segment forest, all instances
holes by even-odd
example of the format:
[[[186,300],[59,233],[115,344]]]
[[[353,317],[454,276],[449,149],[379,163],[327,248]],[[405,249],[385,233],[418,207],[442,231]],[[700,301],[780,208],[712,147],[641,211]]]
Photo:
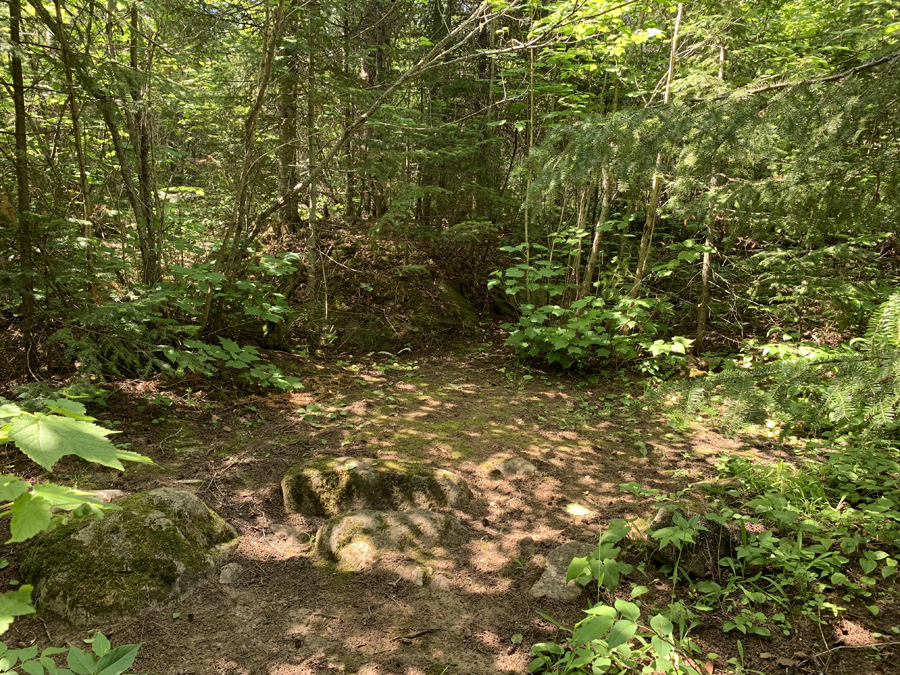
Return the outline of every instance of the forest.
[[[0,4],[0,403],[0,674],[443,675],[472,673],[900,674],[900,231],[900,4],[892,0],[484,0],[6,0]]]

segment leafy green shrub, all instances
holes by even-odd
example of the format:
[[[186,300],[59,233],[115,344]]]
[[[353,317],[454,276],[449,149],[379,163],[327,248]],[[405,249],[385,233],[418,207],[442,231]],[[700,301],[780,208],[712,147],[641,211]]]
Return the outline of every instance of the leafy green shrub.
[[[685,624],[685,613],[678,607],[671,607],[669,612],[656,614],[647,621],[641,621],[641,602],[635,598],[648,590],[639,586],[632,590],[631,601],[616,599],[613,606],[598,602],[585,611],[586,617],[569,629],[546,617],[570,635],[563,645],[553,642],[538,643],[532,646],[529,673],[590,673],[655,672],[669,674],[700,675],[689,658],[700,649],[686,636],[691,626]],[[620,574],[631,572],[631,566],[614,558],[621,551],[615,544],[627,537],[629,527],[622,521],[612,521],[608,530],[600,535],[597,549],[587,557],[573,559],[566,577],[584,586],[591,582],[614,592],[618,584]],[[678,633],[672,617],[678,622]]]
[[[202,373],[209,376],[221,368],[237,371],[238,377],[245,383],[264,387],[275,386],[283,390],[304,388],[299,378],[285,375],[273,364],[259,363],[261,359],[258,349],[251,345],[241,346],[230,339],[219,337],[221,347],[194,340],[184,340],[184,346],[194,351],[179,350],[172,347],[166,347],[161,350],[172,362],[179,372],[187,370]]]
[[[502,285],[506,294],[515,300],[520,316],[518,323],[505,324],[504,328],[511,331],[507,343],[529,357],[542,357],[549,363],[568,367],[574,364],[582,365],[591,360],[618,364],[646,356],[663,358],[670,368],[683,363],[682,356],[693,341],[682,337],[675,337],[668,341],[656,337],[663,332],[663,322],[672,313],[672,304],[661,298],[633,298],[615,295],[607,298],[594,294],[579,297],[580,287],[565,260],[576,255],[576,239],[564,232],[554,239],[556,246],[552,249],[539,245],[506,246],[500,250],[519,256],[521,262],[503,271],[495,271],[488,287]],[[654,375],[664,369],[648,363],[643,367]]]
[[[102,633],[97,633],[92,642],[93,655],[73,646],[67,648],[47,648],[38,655],[38,648],[33,646],[23,649],[11,650],[0,641],[0,675],[17,675],[16,665],[30,675],[43,675],[45,671],[49,675],[121,675],[133,664],[141,644],[124,645],[113,649],[109,641]],[[50,656],[66,653],[68,668],[59,668]]]

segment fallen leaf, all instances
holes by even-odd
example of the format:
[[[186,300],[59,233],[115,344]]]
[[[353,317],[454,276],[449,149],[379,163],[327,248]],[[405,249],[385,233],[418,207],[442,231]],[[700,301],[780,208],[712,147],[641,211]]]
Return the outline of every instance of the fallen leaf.
[[[810,656],[806,653],[802,651],[795,651],[793,655],[795,659],[798,659],[802,661],[809,660]]]
[[[776,660],[778,664],[785,667],[792,667],[797,665],[801,662],[785,657],[780,657]]]
[[[759,654],[759,658],[766,660],[770,660],[774,658],[774,654],[767,652],[763,652]]]
[[[714,665],[711,661],[707,661],[709,662],[704,663],[704,670],[707,674],[708,675],[713,675],[714,671]]]

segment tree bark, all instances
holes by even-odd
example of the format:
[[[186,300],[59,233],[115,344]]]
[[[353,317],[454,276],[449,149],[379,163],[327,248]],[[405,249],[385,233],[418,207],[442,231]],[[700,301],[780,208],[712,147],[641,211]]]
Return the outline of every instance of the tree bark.
[[[18,225],[18,241],[20,273],[20,292],[21,296],[20,311],[22,318],[21,327],[25,344],[30,349],[32,342],[32,333],[35,317],[34,274],[32,253],[33,245],[33,237],[27,142],[27,127],[22,60],[21,21],[21,0],[9,0],[10,24],[10,38],[12,46],[11,71],[13,87],[15,154],[15,166],[17,189],[17,204],[18,218],[12,221]]]
[[[633,299],[638,296],[649,259],[651,243],[655,228],[662,177],[663,158],[661,152],[657,154],[656,169],[652,180],[646,218],[639,251],[638,261],[635,273],[635,280],[629,295]],[[668,104],[670,100],[670,90],[676,61],[678,36],[683,12],[683,4],[679,2],[671,44],[670,57],[664,97],[664,104]]]

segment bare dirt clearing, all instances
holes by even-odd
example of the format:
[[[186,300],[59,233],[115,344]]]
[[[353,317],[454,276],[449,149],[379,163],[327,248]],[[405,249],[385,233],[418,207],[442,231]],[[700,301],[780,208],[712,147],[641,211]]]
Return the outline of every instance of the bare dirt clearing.
[[[595,542],[598,530],[613,518],[649,518],[655,513],[654,499],[621,492],[621,483],[636,482],[644,489],[677,490],[712,476],[719,455],[739,453],[774,459],[781,450],[753,448],[705,429],[674,433],[658,420],[630,415],[621,405],[622,386],[520,368],[490,343],[472,343],[453,355],[377,354],[304,366],[307,389],[296,394],[192,391],[183,383],[167,390],[123,383],[100,416],[121,422],[118,440],[155,459],[156,467],[129,466],[127,473],[85,473],[86,464],[63,461],[54,477],[88,489],[116,489],[131,493],[158,487],[189,488],[239,530],[240,542],[230,583],[209,583],[175,608],[100,627],[116,644],[144,642],[134,672],[174,675],[299,675],[303,673],[415,674],[526,672],[531,643],[561,638],[556,627],[538,614],[539,609],[567,626],[581,618],[581,606],[532,597],[530,590],[544,569],[548,552],[565,541]],[[324,520],[285,513],[280,482],[288,469],[303,458],[344,456],[411,460],[454,471],[466,479],[475,497],[463,510],[449,510],[471,534],[468,543],[422,561],[426,575],[411,575],[402,560],[383,559],[377,569],[352,575],[315,555],[314,536]],[[40,620],[19,620],[7,636],[13,643],[78,641],[86,636],[47,614]],[[626,581],[651,587],[644,605],[666,605],[672,588],[644,558],[646,577],[637,571]],[[712,618],[696,637],[704,650],[730,657],[735,638],[720,633],[721,622]],[[748,666],[768,672],[784,671],[753,656],[777,651],[779,640],[744,639]],[[534,464],[536,473],[504,477],[497,467],[514,456]],[[809,627],[784,642],[813,649],[819,630]],[[13,550],[0,582],[14,578],[19,550]]]

